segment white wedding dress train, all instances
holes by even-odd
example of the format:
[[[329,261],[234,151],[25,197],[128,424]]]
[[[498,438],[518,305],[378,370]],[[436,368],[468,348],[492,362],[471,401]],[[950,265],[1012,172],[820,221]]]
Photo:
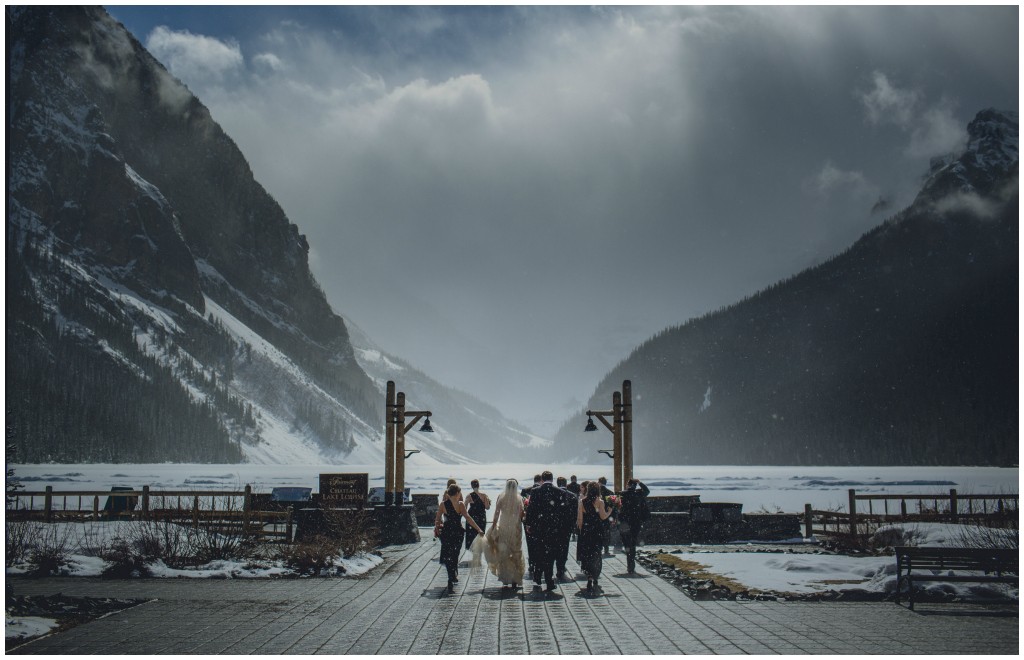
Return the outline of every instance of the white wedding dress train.
[[[525,570],[525,562],[522,550],[522,501],[516,494],[513,501],[504,502],[504,492],[496,501],[496,507],[501,513],[497,524],[492,524],[483,537],[478,537],[473,543],[474,561],[478,561],[477,545],[486,559],[490,571],[504,584],[521,584]]]

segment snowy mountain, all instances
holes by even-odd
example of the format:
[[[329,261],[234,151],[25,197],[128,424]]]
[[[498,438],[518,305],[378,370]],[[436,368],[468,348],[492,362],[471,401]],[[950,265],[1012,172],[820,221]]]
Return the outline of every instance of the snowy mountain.
[[[467,393],[440,384],[402,360],[383,351],[357,326],[348,321],[348,326],[357,361],[382,390],[389,379],[395,381],[397,390],[406,393],[406,410],[430,410],[433,414],[431,424],[434,429],[433,434],[410,432],[406,437],[407,447],[421,450],[430,457],[449,463],[510,461],[521,461],[524,455],[523,450],[543,450],[550,447],[551,441],[537,436],[522,426],[505,418],[498,410]]]
[[[344,320],[331,309],[308,267],[308,243],[270,194],[255,181],[244,156],[196,98],[100,7],[7,7],[7,426],[20,462],[79,462],[244,461],[263,463],[383,463],[384,372],[362,348],[357,356]],[[490,435],[454,416],[437,415],[438,441],[422,445],[424,455],[443,462],[470,445],[501,454],[523,434],[486,405],[466,404],[485,421]],[[438,409],[433,392],[405,386],[411,401]]]
[[[602,380],[587,406],[607,410],[613,392],[626,377],[632,380],[634,399],[634,452],[638,463],[858,465],[901,464],[1016,464],[1018,460],[1018,299],[1019,268],[1018,113],[985,110],[968,125],[969,140],[960,154],[935,161],[913,203],[837,256],[734,305],[664,331],[641,345]],[[557,433],[555,445],[571,456],[588,457],[608,440],[599,433],[583,435],[578,413]]]

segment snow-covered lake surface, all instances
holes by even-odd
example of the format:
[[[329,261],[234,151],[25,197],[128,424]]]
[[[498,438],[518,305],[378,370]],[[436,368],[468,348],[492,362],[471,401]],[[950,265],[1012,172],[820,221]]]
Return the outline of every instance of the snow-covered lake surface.
[[[710,466],[636,465],[633,473],[650,487],[653,495],[699,494],[704,502],[742,502],[745,513],[764,510],[800,513],[808,502],[818,509],[846,505],[851,487],[861,493],[920,494],[940,497],[954,487],[960,493],[1019,493],[1019,468],[969,467],[902,467]],[[154,464],[13,465],[26,490],[43,490],[48,484],[56,490],[106,490],[113,486],[150,487],[154,490],[188,489],[197,490],[241,490],[248,483],[259,493],[281,486],[311,487],[318,492],[320,473],[368,473],[371,487],[384,486],[383,465]],[[549,468],[557,475],[577,475],[580,482],[610,474],[611,464],[517,464],[417,465],[414,457],[406,463],[406,485],[414,493],[440,493],[451,476],[464,485],[476,477],[485,493],[498,494],[507,478],[516,478],[525,486],[536,472]]]

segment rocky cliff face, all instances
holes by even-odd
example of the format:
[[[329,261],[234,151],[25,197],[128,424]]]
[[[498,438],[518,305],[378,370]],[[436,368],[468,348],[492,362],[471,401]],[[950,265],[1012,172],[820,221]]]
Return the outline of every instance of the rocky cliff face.
[[[940,217],[964,207],[975,215],[990,216],[999,211],[1013,195],[1017,194],[1015,173],[1018,168],[1019,156],[1018,147],[1019,133],[1017,113],[989,109],[980,112],[968,125],[968,142],[963,152],[952,157],[935,161],[933,167],[908,212],[929,214],[933,217]]]
[[[21,459],[87,460],[117,454],[103,449],[82,450],[76,437],[88,436],[97,444],[119,440],[148,447],[133,460],[202,460],[213,455],[167,438],[171,424],[163,424],[162,441],[139,438],[137,428],[117,439],[89,430],[91,416],[116,418],[113,389],[101,388],[88,397],[69,394],[95,385],[90,375],[113,364],[119,368],[107,376],[136,396],[115,404],[139,410],[156,394],[154,382],[175,381],[182,395],[173,416],[204,418],[203,429],[190,428],[221,459],[304,460],[361,455],[370,460],[379,454],[376,428],[382,424],[377,388],[356,362],[343,319],[332,311],[308,268],[306,241],[269,194],[254,179],[245,159],[200,103],[101,8],[11,8],[7,10],[8,109],[8,273],[18,290],[8,297],[8,351],[20,357],[7,363],[8,392],[49,391],[59,412],[44,415],[30,396],[9,396],[9,416],[20,428]],[[62,381],[56,355],[81,364]],[[61,431],[61,408],[73,418],[73,431]]]
[[[128,163],[117,141],[110,135],[108,122],[74,74],[82,65],[73,48],[57,47],[65,41],[65,31],[43,20],[43,15],[12,7],[8,11],[8,196],[8,231],[17,228],[30,232],[50,232],[61,244],[77,248],[120,280],[142,291],[166,291],[202,311],[203,305],[198,273],[174,210],[158,189],[138,174]]]
[[[276,202],[253,177],[250,167],[232,140],[216,124],[205,107],[109,16],[97,9],[63,14],[59,21],[41,21],[51,29],[59,30],[68,70],[101,117],[108,132],[133,168],[170,200],[180,222],[181,234],[196,256],[220,275],[208,278],[207,293],[248,324],[287,348],[286,352],[319,376],[351,390],[354,396],[369,386],[354,361],[343,320],[331,310],[309,271],[306,240]]]

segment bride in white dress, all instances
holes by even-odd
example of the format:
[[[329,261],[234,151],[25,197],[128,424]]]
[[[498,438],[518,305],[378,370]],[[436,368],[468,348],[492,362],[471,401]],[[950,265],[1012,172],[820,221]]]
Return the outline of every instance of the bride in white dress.
[[[473,545],[474,563],[478,563],[478,559],[481,551],[486,559],[489,570],[503,583],[503,588],[510,585],[513,589],[518,588],[525,571],[525,563],[522,551],[523,518],[524,510],[522,498],[519,494],[518,482],[514,479],[509,479],[503,492],[498,495],[495,504],[495,513],[492,523],[483,537],[478,537]]]

